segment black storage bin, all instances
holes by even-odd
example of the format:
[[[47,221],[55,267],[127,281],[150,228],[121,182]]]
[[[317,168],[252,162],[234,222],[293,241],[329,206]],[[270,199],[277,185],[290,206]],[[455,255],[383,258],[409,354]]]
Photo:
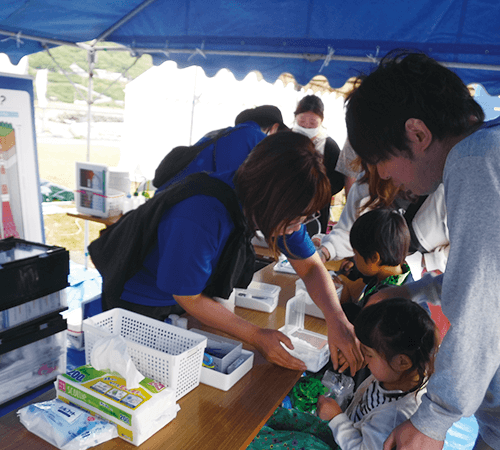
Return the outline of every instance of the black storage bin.
[[[69,252],[62,247],[50,246],[39,243],[30,242],[20,239],[11,237],[0,241],[0,311],[10,308],[22,303],[33,300],[60,290],[68,286],[69,265]]]
[[[53,314],[40,318],[28,323],[10,329],[0,333],[0,355],[4,354],[17,348],[27,345],[61,331],[67,330],[67,321],[58,313],[53,313]]]

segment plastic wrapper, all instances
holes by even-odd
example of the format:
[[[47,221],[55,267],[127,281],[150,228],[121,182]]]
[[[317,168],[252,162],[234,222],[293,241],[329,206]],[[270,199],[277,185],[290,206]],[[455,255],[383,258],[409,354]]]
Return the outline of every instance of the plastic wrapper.
[[[19,410],[18,415],[22,424],[30,431],[61,450],[85,450],[114,438],[118,436],[116,427],[109,422],[99,419],[76,407],[54,398],[54,400],[30,405]]]
[[[331,397],[335,399],[343,411],[347,408],[353,396],[355,383],[353,379],[345,374],[339,373],[329,370],[327,370],[324,375],[321,382],[328,390],[327,397]]]

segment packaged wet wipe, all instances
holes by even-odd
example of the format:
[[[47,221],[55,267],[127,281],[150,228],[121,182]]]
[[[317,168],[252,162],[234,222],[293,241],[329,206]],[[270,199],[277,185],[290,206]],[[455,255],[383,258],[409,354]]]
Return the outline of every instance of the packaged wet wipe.
[[[99,419],[72,405],[67,404],[60,400],[56,399],[49,401],[30,405],[19,410],[18,415],[22,424],[30,431],[61,450],[84,450],[112,439],[118,436],[116,426],[104,420]]]

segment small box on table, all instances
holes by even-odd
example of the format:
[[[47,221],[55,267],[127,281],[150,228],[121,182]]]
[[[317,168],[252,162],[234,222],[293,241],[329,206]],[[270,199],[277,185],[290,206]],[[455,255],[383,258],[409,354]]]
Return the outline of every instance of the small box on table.
[[[267,283],[252,281],[246,289],[235,288],[235,305],[241,307],[272,313],[277,306],[281,289],[281,287]]]
[[[197,329],[192,328],[190,331],[201,334],[208,339],[206,351],[213,358],[214,368],[202,367],[201,372],[201,383],[226,391],[236,384],[253,366],[254,354],[253,352],[242,349],[242,343],[238,341]],[[215,349],[220,352],[219,357],[213,355],[211,349]]]

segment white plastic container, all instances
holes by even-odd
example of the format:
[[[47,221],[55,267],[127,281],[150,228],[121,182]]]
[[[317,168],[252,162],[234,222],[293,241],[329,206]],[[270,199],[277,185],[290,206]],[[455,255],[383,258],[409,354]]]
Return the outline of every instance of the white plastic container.
[[[304,284],[303,280],[299,278],[296,282],[296,286],[295,293],[297,295],[302,292],[308,297],[310,301],[306,303],[305,308],[305,314],[324,319],[324,314],[314,302],[309,295]],[[335,285],[338,298],[340,299],[343,289],[343,285],[340,279],[334,271],[329,271],[330,275],[331,275]]]
[[[130,175],[129,171],[123,170],[118,169],[114,167],[109,167],[109,187],[118,191],[123,192],[126,196],[126,194],[130,193],[131,187]]]
[[[214,369],[207,369],[210,370],[214,370],[221,373],[227,373],[228,366],[236,360],[241,355],[242,347],[242,343],[238,341],[197,329],[193,328],[189,330],[194,333],[207,337],[207,345],[205,351],[211,349],[215,349],[224,356],[219,357],[212,355],[214,365]]]
[[[327,336],[304,329],[304,322],[305,308],[307,303],[312,301],[305,292],[301,292],[287,301],[286,309],[285,326],[279,329],[292,340],[294,350],[291,350],[285,346],[284,347],[291,355],[303,361],[306,365],[308,370],[312,372],[317,372],[328,362],[330,354]]]
[[[62,315],[67,321],[68,328],[67,333],[68,343],[69,347],[79,350],[84,350],[84,338],[82,327],[83,318],[82,311],[81,307],[73,310],[69,312],[62,313]]]
[[[207,338],[203,336],[130,311],[116,308],[84,320],[83,325],[86,362],[90,365],[90,356],[94,345],[101,338],[113,335],[121,335],[127,342],[127,349],[132,360],[141,374],[145,376],[158,381],[176,390],[176,401],[199,385],[204,351],[207,344]]]
[[[126,193],[110,187],[110,173],[107,165],[80,162],[76,162],[76,183],[75,198],[76,208],[78,212],[104,218],[117,215],[121,213],[123,208],[123,203]]]
[[[270,313],[274,311],[278,303],[281,287],[267,283],[252,281],[247,289],[240,289],[238,288],[234,289],[235,293],[235,302],[236,306]]]
[[[211,386],[224,391],[228,391],[230,389],[247,373],[253,368],[254,352],[243,349],[239,357],[244,359],[244,362],[230,373],[226,374],[208,368],[202,367],[201,374],[201,383]]]

